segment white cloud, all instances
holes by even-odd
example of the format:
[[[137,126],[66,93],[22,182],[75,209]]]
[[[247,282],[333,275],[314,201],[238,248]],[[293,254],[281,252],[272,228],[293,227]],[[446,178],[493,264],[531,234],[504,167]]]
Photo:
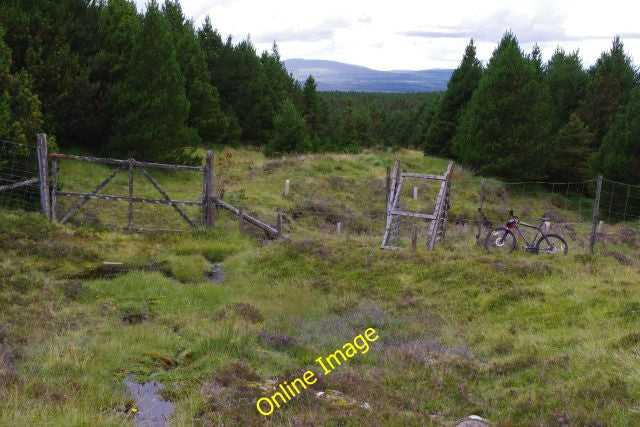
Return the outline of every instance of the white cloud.
[[[296,0],[182,0],[183,11],[199,25],[207,14],[224,37],[231,34],[236,42],[250,35],[258,51],[269,50],[274,39],[278,42],[282,58],[299,58],[336,60],[383,70],[398,69],[455,68],[459,62],[469,38],[473,37],[477,43],[479,57],[486,62],[505,30],[511,29],[521,42],[523,49],[529,51],[535,43],[539,44],[546,59],[559,44],[568,51],[578,49],[585,64],[591,65],[605,49],[609,49],[613,35],[620,34],[630,55],[640,60],[640,35],[635,22],[640,8],[633,1],[526,0],[517,1],[487,0],[440,1],[398,0],[392,2],[375,0],[325,0],[321,3]],[[144,0],[137,0],[140,6]]]

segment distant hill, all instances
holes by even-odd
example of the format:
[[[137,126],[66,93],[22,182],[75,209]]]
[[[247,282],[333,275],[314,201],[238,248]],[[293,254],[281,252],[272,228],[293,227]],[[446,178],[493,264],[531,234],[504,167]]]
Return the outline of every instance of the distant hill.
[[[284,61],[286,68],[293,74],[296,79],[302,83],[311,75],[316,79],[318,91],[351,91],[374,92],[429,92],[445,90],[453,69],[435,69],[412,71],[399,70],[395,71],[380,71],[354,65],[334,61],[301,59],[289,59]]]

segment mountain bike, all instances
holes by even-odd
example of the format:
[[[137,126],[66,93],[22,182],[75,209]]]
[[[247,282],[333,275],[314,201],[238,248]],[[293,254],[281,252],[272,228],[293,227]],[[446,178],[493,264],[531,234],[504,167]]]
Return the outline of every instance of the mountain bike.
[[[513,210],[509,210],[510,217],[505,227],[497,227],[489,232],[484,241],[484,247],[488,252],[505,251],[510,254],[516,247],[517,240],[514,229],[525,242],[525,249],[530,252],[537,253],[544,253],[552,255],[566,255],[568,252],[568,246],[565,240],[562,236],[555,234],[549,234],[545,233],[544,228],[545,223],[551,220],[547,217],[538,217],[541,222],[539,226],[533,225],[520,221],[518,217],[514,215]],[[527,239],[520,229],[520,225],[537,230],[536,234],[531,242]]]

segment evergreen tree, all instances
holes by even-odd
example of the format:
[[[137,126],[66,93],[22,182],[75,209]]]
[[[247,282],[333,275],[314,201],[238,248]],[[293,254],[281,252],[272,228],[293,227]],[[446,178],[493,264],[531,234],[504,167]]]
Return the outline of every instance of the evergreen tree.
[[[438,107],[435,117],[423,116],[424,120],[432,121],[429,127],[422,125],[427,131],[424,139],[423,148],[426,154],[451,155],[451,142],[456,131],[462,110],[471,98],[482,77],[482,65],[476,57],[476,50],[473,40],[469,41],[459,67],[454,71],[448,83],[446,92]]]
[[[603,138],[618,112],[622,110],[628,101],[630,93],[633,87],[638,84],[638,76],[629,56],[624,51],[624,45],[616,35],[609,51],[602,54],[589,72],[590,78],[585,97],[579,109],[579,114],[582,120],[595,134],[594,150],[597,150]]]
[[[37,96],[31,90],[31,79],[25,70],[15,73],[11,72],[12,59],[10,50],[4,41],[4,30],[0,25],[0,139],[6,139],[21,143],[34,143],[36,133],[42,132],[42,118],[40,102]]]
[[[591,146],[594,136],[575,113],[570,116],[565,126],[560,129],[553,139],[553,142],[549,149],[547,157],[547,171],[549,179],[558,182],[573,182],[586,179],[588,175],[588,160]]]
[[[142,33],[135,46],[133,58],[124,81],[116,87],[116,103],[118,112],[115,118],[109,148],[112,152],[125,157],[134,156],[144,160],[186,162],[195,160],[189,155],[185,154],[185,149],[195,146],[199,141],[196,130],[187,126],[189,103],[186,97],[183,77],[176,59],[176,54],[171,36],[171,29],[162,15],[156,2],[152,1],[148,5],[143,21]]]
[[[522,179],[541,179],[544,175],[544,154],[549,136],[550,120],[548,116],[550,109],[534,62],[525,57],[514,35],[507,31],[493,54],[479,85],[465,109],[453,142],[453,152],[463,163],[475,167],[480,174]]]
[[[560,48],[557,48],[547,64],[545,74],[545,82],[549,90],[552,97],[553,121],[552,132],[556,132],[569,121],[571,114],[575,112],[585,93],[588,80],[587,74],[583,67],[577,51],[568,54]]]
[[[290,99],[285,99],[274,119],[274,130],[271,137],[264,150],[267,156],[272,156],[287,153],[302,153],[311,151],[311,143],[305,122]]]
[[[629,101],[623,111],[619,113],[605,136],[599,149],[593,156],[591,164],[592,174],[600,173],[610,179],[631,183],[640,183],[640,88],[636,87],[632,90]]]
[[[180,5],[177,0],[166,0],[163,7],[163,12],[171,27],[178,64],[185,79],[185,89],[190,105],[190,109],[187,124],[197,130],[199,136],[203,143],[208,145],[221,142],[225,139],[229,121],[222,111],[220,104],[220,99],[218,91],[212,84],[204,53],[196,35],[192,22],[185,19]]]

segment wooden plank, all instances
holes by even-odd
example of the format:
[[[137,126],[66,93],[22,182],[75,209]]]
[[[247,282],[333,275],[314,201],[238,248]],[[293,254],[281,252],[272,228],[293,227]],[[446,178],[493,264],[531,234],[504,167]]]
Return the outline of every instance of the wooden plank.
[[[11,190],[19,188],[26,186],[36,185],[40,183],[40,179],[33,179],[29,180],[20,182],[16,182],[11,184],[0,186],[0,192],[5,191]]]
[[[433,249],[436,241],[436,235],[441,217],[446,195],[448,181],[448,177],[450,177],[453,166],[453,162],[450,162],[444,175],[447,179],[442,182],[437,198],[435,213],[434,211],[435,218],[430,225],[428,238],[427,242],[427,246],[428,250]]]
[[[264,230],[268,234],[273,237],[278,237],[278,230],[263,222],[243,212],[245,221],[254,225]],[[217,205],[229,211],[238,216],[240,215],[240,211],[233,206],[217,198],[212,197],[213,202]],[[279,236],[286,238],[286,235]]]
[[[68,212],[60,221],[61,224],[65,223],[66,221],[76,213],[92,198],[100,198],[96,197],[98,192],[108,184],[122,169],[122,167],[118,167],[120,168],[115,169],[112,173],[89,194],[83,194],[85,200],[80,202],[70,210]],[[81,194],[83,193],[59,192],[58,191],[58,195],[72,196]]]
[[[94,199],[111,200],[128,202],[130,197],[99,194],[92,194],[73,192],[60,191],[56,194],[60,196],[73,197],[85,199]],[[190,206],[201,206],[204,204],[199,201],[186,201],[172,200],[169,202],[163,199],[153,199],[137,197],[133,197],[131,200],[135,203],[160,204],[172,204]]]
[[[171,199],[161,186],[152,178],[144,168],[140,168],[139,170],[142,174],[154,187],[164,198],[164,200],[168,202],[178,213],[191,227],[196,227],[193,223],[183,211],[179,208],[177,204],[173,203]]]
[[[383,237],[381,248],[383,249],[387,249],[393,219],[393,215],[391,214],[392,208],[392,200],[395,199],[395,194],[397,190],[396,185],[396,178],[398,174],[399,170],[399,160],[396,159],[394,163],[394,170],[391,179],[389,197],[387,203],[387,211],[385,231]]]
[[[398,209],[394,209],[391,211],[391,215],[395,215],[413,217],[418,218],[431,219],[435,219],[435,216],[432,214],[426,214],[413,212],[403,211]]]
[[[52,158],[51,163],[51,221],[55,223],[57,220],[57,175],[58,167],[56,158]]]
[[[37,136],[37,151],[39,175],[41,207],[42,211],[47,219],[50,219],[49,185],[48,184],[49,175],[48,168],[48,164],[47,143],[46,134],[40,133]]]
[[[82,161],[94,163],[101,163],[123,165],[128,165],[131,161],[119,159],[72,155],[59,153],[52,153],[48,156],[51,158],[65,159]],[[177,165],[149,162],[137,161],[132,159],[134,166],[141,167],[175,170],[203,171],[203,166],[197,166]]]
[[[130,229],[133,227],[133,205],[134,183],[134,166],[133,159],[129,159],[128,166],[128,172],[129,170],[128,179],[128,223],[127,228]]]
[[[446,175],[437,175],[423,174],[417,173],[403,172],[401,176],[403,177],[420,178],[427,179],[444,181],[446,179]]]

